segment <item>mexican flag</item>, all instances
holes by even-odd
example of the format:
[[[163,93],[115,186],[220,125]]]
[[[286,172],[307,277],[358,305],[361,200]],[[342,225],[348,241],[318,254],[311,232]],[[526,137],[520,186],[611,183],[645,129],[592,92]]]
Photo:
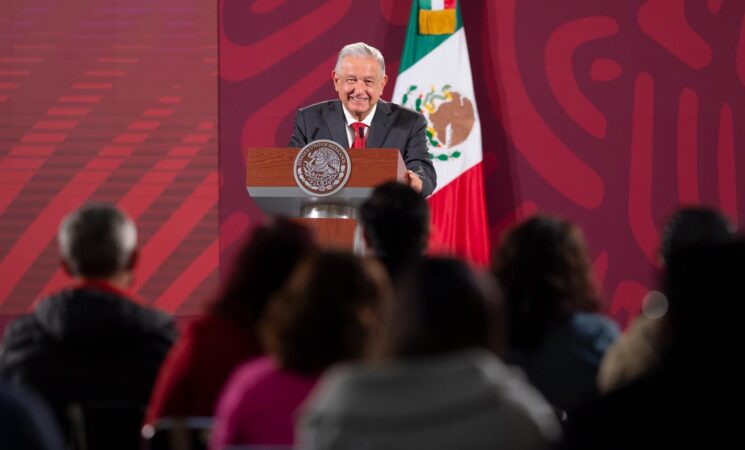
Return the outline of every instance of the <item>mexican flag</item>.
[[[483,182],[481,129],[475,99],[466,40],[459,7],[456,0],[413,0],[404,49],[393,95],[393,101],[422,113],[428,120],[427,136],[430,154],[437,173],[437,188],[429,199],[432,235],[430,241],[431,252],[455,254],[481,266],[489,262],[489,242]]]

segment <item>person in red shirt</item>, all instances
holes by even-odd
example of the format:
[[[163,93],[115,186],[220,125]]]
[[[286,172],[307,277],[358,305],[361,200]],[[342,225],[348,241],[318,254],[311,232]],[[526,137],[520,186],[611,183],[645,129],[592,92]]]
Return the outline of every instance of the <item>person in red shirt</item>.
[[[303,226],[285,219],[277,219],[256,229],[238,255],[230,277],[221,292],[205,314],[188,325],[183,335],[177,342],[161,368],[148,406],[145,423],[154,424],[158,418],[167,417],[212,416],[218,395],[232,370],[242,362],[261,355],[263,351],[256,333],[256,327],[270,298],[283,284],[299,260],[316,249],[311,231]]]

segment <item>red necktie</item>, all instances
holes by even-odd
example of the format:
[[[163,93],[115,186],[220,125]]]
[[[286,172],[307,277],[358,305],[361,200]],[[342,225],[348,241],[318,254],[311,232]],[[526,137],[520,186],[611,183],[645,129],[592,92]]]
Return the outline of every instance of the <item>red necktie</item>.
[[[354,132],[354,139],[352,147],[354,149],[364,149],[366,146],[366,141],[365,130],[366,124],[362,122],[353,122],[352,125]]]

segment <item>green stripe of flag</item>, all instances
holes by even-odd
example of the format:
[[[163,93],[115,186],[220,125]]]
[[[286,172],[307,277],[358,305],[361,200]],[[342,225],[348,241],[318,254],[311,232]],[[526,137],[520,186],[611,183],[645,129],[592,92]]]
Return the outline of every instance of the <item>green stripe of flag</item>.
[[[452,35],[420,35],[418,32],[418,13],[421,2],[431,4],[430,0],[412,0],[412,9],[410,15],[403,52],[399,69],[399,73],[406,70],[450,37]],[[463,27],[460,9],[460,2],[456,6],[456,31]]]

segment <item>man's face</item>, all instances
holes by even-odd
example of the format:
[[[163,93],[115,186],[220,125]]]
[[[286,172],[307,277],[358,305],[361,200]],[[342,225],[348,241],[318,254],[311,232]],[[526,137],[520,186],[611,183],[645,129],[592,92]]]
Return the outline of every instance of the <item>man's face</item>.
[[[360,57],[348,56],[342,60],[340,72],[332,71],[332,78],[340,99],[350,113],[359,121],[363,120],[377,102],[381,95],[388,78],[380,73],[380,67],[376,59],[371,57]]]

